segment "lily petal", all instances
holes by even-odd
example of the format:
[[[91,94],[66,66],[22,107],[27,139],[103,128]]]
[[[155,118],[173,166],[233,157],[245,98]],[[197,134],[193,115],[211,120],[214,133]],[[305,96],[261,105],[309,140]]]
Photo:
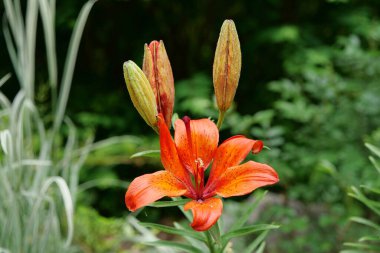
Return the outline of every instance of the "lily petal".
[[[219,133],[215,123],[208,119],[190,120],[191,148],[188,139],[188,134],[184,120],[178,119],[175,123],[175,143],[177,150],[182,162],[189,171],[194,174],[194,167],[198,165],[206,169],[211,161],[217,148],[218,143],[219,139]]]
[[[184,211],[191,210],[193,215],[193,221],[191,224],[192,228],[197,231],[205,231],[212,227],[217,221],[222,214],[223,204],[220,198],[210,198],[203,201],[199,201],[195,200],[187,203],[184,207]]]
[[[279,180],[278,175],[274,169],[268,165],[251,161],[250,161],[241,165],[229,168],[225,172],[218,180],[215,185],[215,193],[220,196],[224,197],[239,196],[247,194],[260,187],[277,183]]]
[[[189,186],[191,186],[191,183],[189,175],[187,171],[182,164],[178,155],[176,147],[173,141],[168,128],[161,112],[158,116],[158,125],[159,131],[160,141],[161,161],[165,169],[170,172],[176,177],[184,183]]]
[[[255,154],[259,153],[262,149],[263,145],[262,141],[249,139],[242,135],[238,135],[230,138],[223,142],[218,148],[216,152],[214,157],[214,161],[211,169],[209,178],[206,187],[210,185],[215,180],[224,173],[225,170],[230,167],[239,165],[246,157],[251,151]]]
[[[180,196],[186,193],[187,189],[185,185],[178,180],[174,175],[167,171],[159,171],[152,174],[146,174],[141,176],[134,179],[129,186],[125,196],[125,202],[127,207],[130,211],[134,211],[155,201],[165,196],[171,197],[175,197]]]

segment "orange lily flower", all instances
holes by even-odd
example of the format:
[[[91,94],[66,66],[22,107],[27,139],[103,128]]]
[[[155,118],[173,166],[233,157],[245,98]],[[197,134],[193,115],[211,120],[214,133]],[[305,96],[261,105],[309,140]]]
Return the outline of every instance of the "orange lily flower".
[[[134,211],[155,201],[165,196],[172,197],[184,196],[193,199],[183,206],[185,210],[191,210],[193,215],[193,221],[191,225],[194,230],[201,231],[207,230],[213,226],[222,214],[223,205],[221,199],[216,197],[217,195],[224,198],[228,197],[245,195],[260,187],[273,184],[279,181],[278,175],[274,169],[268,165],[251,161],[239,165],[250,152],[259,153],[263,147],[263,141],[249,139],[241,135],[231,137],[225,141],[218,147],[219,133],[215,124],[209,119],[190,120],[187,116],[175,122],[175,129],[174,142],[162,114],[158,114],[158,121],[161,155],[161,160],[165,170],[143,175],[134,179],[131,183],[125,195],[125,202],[128,209]],[[213,160],[207,183],[205,183],[205,171]]]

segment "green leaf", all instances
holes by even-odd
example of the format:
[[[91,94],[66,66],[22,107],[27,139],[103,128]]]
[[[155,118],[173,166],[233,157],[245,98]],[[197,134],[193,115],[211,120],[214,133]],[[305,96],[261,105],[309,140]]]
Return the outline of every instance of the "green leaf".
[[[189,199],[178,199],[180,200],[166,201],[157,201],[148,205],[148,206],[153,207],[164,207],[179,206],[183,205],[189,202]]]
[[[56,133],[60,127],[64,117],[68,98],[71,87],[77,56],[81,39],[85,25],[87,19],[91,9],[97,0],[90,0],[83,6],[79,14],[75,24],[74,30],[71,36],[63,71],[60,90],[59,95],[57,102],[57,106],[53,126],[53,133]],[[51,141],[52,142],[54,138],[54,134],[52,134]]]
[[[372,241],[376,242],[380,242],[380,237],[378,236],[364,236],[360,238],[359,241],[359,242]]]
[[[200,241],[190,236],[186,235],[182,236],[192,245],[198,248],[202,249],[203,252],[207,252],[207,248],[205,243],[202,241]],[[185,225],[180,224],[176,222],[174,222],[174,227],[187,231],[194,232],[194,231],[189,225],[189,223],[188,223]],[[202,233],[201,233],[204,238],[206,235],[204,232]]]
[[[180,210],[184,215],[187,219],[188,220],[191,222],[193,218],[191,212],[187,211],[184,210],[183,206],[181,206],[179,205],[178,207]],[[174,201],[183,200],[181,197],[172,197],[172,198]]]
[[[354,198],[355,198],[363,203],[369,208],[373,211],[378,215],[380,215],[380,204],[376,201],[369,199],[359,190],[355,187],[351,187],[351,190],[354,192],[347,194],[350,196]]]
[[[380,188],[376,188],[371,186],[365,185],[364,185],[359,186],[364,189],[373,193],[379,194],[380,196]]]
[[[365,143],[365,146],[373,153],[380,158],[380,149],[373,145],[368,143]]]
[[[357,250],[342,250],[344,251],[340,251],[340,253],[367,253],[365,251]]]
[[[175,248],[181,250],[185,252],[196,253],[204,253],[199,249],[198,248],[182,243],[169,241],[159,240],[157,241],[149,242],[145,242],[144,244],[152,246],[161,246]]]
[[[268,233],[268,229],[267,231],[262,232],[256,239],[247,246],[243,253],[249,253],[254,252],[257,248],[261,246],[263,244],[261,244],[266,237]]]
[[[350,218],[350,220],[355,222],[361,224],[365,225],[380,231],[380,226],[373,222],[367,219],[366,219],[359,217],[354,217]]]
[[[369,159],[378,172],[380,173],[380,164],[376,161],[374,157],[370,156]]]
[[[344,243],[344,247],[345,246],[351,247],[359,249],[363,249],[376,250],[373,252],[380,252],[380,248],[379,246],[371,245],[367,243],[364,244],[360,243]]]
[[[7,74],[3,76],[0,80],[0,87],[2,87],[2,85],[8,81],[11,77],[11,75],[12,74],[8,73]]]
[[[140,222],[139,224],[145,227],[153,228],[161,231],[166,233],[184,236],[189,236],[201,241],[205,241],[206,240],[202,235],[202,233],[198,233],[194,231],[191,231],[177,228],[159,224],[152,223]]]
[[[129,158],[144,157],[152,157],[157,158],[155,157],[160,157],[160,150],[145,150],[147,151],[142,151],[134,154]]]
[[[243,236],[261,231],[265,230],[276,229],[280,227],[281,226],[269,224],[260,224],[258,225],[253,225],[245,227],[235,230],[229,232],[223,235],[222,238],[223,241],[229,240],[232,238]]]
[[[255,199],[245,210],[237,221],[235,222],[234,223],[231,228],[230,231],[238,229],[242,227],[247,221],[253,212],[264,197],[266,195],[267,191],[258,191],[256,194]]]
[[[263,253],[265,248],[266,244],[265,242],[262,242],[259,247],[257,251],[255,252],[258,253]]]

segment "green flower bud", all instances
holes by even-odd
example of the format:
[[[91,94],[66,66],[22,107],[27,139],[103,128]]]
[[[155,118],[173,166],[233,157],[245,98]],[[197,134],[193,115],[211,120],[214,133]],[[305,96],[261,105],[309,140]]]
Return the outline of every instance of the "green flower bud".
[[[150,84],[146,76],[142,70],[132,61],[126,61],[123,65],[124,76],[127,88],[133,104],[139,113],[148,125],[152,127],[156,132],[158,131],[157,124],[157,119],[156,117],[158,113],[157,110],[156,99]]]

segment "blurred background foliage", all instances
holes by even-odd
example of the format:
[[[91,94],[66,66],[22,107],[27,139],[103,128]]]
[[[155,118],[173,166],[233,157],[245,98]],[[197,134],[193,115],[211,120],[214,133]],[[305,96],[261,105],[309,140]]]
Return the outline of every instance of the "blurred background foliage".
[[[380,220],[371,215],[365,207],[347,196],[348,187],[378,183],[379,177],[370,164],[364,142],[380,146],[380,3],[376,0],[330,0],[204,1],[119,1],[103,0],[96,3],[88,19],[81,44],[67,111],[83,138],[92,133],[97,141],[113,136],[115,145],[95,147],[81,172],[81,193],[78,202],[81,206],[77,213],[76,243],[85,252],[121,252],[130,245],[118,233],[120,223],[128,212],[124,205],[125,182],[141,174],[158,170],[162,166],[157,158],[129,158],[133,153],[149,149],[158,149],[157,137],[138,115],[127,94],[122,73],[122,63],[130,59],[142,65],[143,44],[156,39],[163,39],[173,68],[176,92],[175,112],[182,116],[217,118],[217,112],[213,98],[212,75],[212,63],[219,30],[224,19],[229,18],[235,20],[241,43],[243,61],[241,77],[233,109],[228,112],[221,134],[221,141],[234,134],[243,134],[249,137],[262,139],[270,149],[257,156],[249,157],[272,165],[280,174],[281,183],[272,188],[261,207],[266,210],[257,214],[257,220],[282,224],[281,229],[270,233],[266,252],[339,252],[344,241],[354,241],[365,228],[354,226],[347,218],[354,215]],[[84,1],[66,0],[57,2],[57,58],[63,58],[76,17]],[[43,36],[37,38],[37,81],[42,85],[35,97],[40,103],[40,112],[48,111],[49,91],[44,92],[46,58],[43,54]],[[161,209],[148,208],[138,219],[169,224],[182,217],[175,208]],[[11,71],[4,40],[1,40],[0,76]],[[13,78],[1,89],[11,97],[17,90],[17,80]]]

